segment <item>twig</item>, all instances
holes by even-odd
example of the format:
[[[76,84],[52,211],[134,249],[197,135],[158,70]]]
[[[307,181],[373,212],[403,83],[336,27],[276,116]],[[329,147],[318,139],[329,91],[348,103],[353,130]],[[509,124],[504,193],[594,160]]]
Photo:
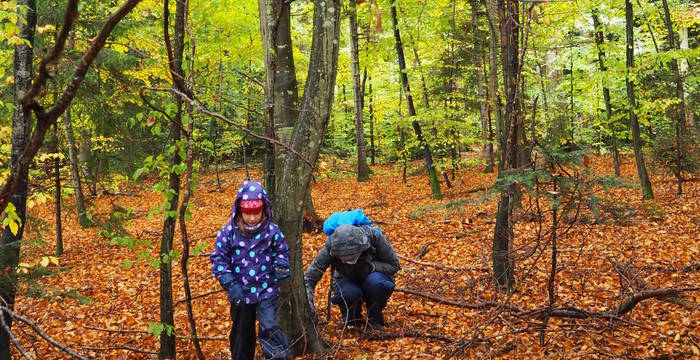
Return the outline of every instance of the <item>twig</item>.
[[[674,296],[684,292],[699,291],[700,287],[693,287],[689,288],[668,288],[647,290],[629,297],[614,309],[602,312],[591,312],[581,309],[572,307],[552,309],[551,317],[572,318],[582,319],[593,318],[619,319],[619,315],[623,315],[629,312],[640,302],[652,298],[661,299],[665,297]],[[548,310],[544,308],[522,314],[523,315],[530,315],[543,316]]]
[[[418,331],[409,330],[401,333],[385,333],[375,332],[364,338],[365,340],[370,341],[378,341],[405,338],[430,339],[451,343],[458,341],[458,339],[438,334],[422,333]]]
[[[181,97],[181,98],[189,103],[201,113],[221,120],[256,138],[269,142],[284,148],[286,150],[295,155],[308,165],[313,168],[313,164],[301,154],[286,144],[279,141],[279,140],[258,134],[218,113],[207,110],[203,105],[186,94],[177,89],[173,88],[149,87],[148,90],[166,92],[170,92]]]
[[[459,271],[469,271],[473,270],[477,271],[488,272],[489,270],[488,268],[480,267],[454,267],[438,263],[430,262],[426,262],[409,258],[402,255],[397,255],[401,259],[413,263],[424,266],[432,267],[444,270]]]
[[[24,349],[16,338],[7,324],[5,320],[5,314],[0,311],[0,324],[10,339],[11,341],[24,358],[31,360],[33,359]]]
[[[149,334],[148,331],[142,330],[123,329],[105,328],[95,327],[97,326],[84,325],[83,328],[91,330],[114,333],[131,334]],[[229,341],[228,337],[218,336],[220,337],[212,336],[197,336],[197,340],[210,341]],[[191,340],[191,336],[175,336],[179,339]]]
[[[418,296],[440,303],[470,309],[484,309],[501,306],[517,313],[523,313],[522,309],[514,305],[506,304],[493,301],[488,301],[477,303],[471,303],[442,298],[436,295],[423,293],[412,289],[401,287],[396,287],[395,291]]]
[[[118,346],[110,347],[86,347],[82,349],[84,349],[96,351],[103,351],[122,350],[126,350],[138,353],[147,354],[154,355],[152,356],[157,356],[159,352],[155,351],[152,351],[135,348],[127,345],[116,345]]]
[[[0,310],[7,312],[13,319],[23,322],[29,326],[40,336],[45,340],[55,347],[78,359],[88,360],[68,347],[60,343],[45,333],[33,322],[27,318],[23,316],[16,313],[7,307],[3,306],[0,306]]]
[[[193,300],[211,295],[217,293],[225,291],[222,289],[218,290],[216,290],[201,294],[194,296],[191,297],[191,300]],[[186,299],[180,299],[174,303],[174,306],[176,306],[185,302],[186,302]]]

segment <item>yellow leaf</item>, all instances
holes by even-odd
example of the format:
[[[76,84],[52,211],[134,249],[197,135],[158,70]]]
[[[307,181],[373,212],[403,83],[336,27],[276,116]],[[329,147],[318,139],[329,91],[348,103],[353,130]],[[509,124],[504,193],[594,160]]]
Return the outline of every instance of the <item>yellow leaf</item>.
[[[59,266],[59,263],[58,258],[57,258],[53,256],[50,256],[48,257],[51,263],[57,266]]]
[[[42,257],[42,258],[40,263],[42,267],[47,267],[49,265],[50,261],[48,257]]]

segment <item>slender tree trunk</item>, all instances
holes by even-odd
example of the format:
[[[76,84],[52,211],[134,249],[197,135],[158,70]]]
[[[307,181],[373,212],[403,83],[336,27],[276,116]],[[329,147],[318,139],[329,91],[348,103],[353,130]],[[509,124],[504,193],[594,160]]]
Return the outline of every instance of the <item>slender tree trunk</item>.
[[[498,62],[499,34],[496,30],[496,25],[495,20],[497,13],[493,0],[482,0],[485,6],[489,29],[489,81],[488,85],[489,105],[489,112],[494,114],[496,119],[496,134],[498,141],[498,146],[499,160],[498,165],[499,175],[504,168],[505,141],[505,137],[503,133],[505,128],[504,119],[502,112],[502,106],[501,97],[499,92],[498,79]]]
[[[355,128],[356,132],[357,160],[357,181],[365,181],[369,179],[369,170],[366,159],[366,153],[364,136],[363,119],[362,93],[360,85],[359,53],[358,42],[356,4],[356,0],[349,0],[349,22],[351,38],[351,49],[352,69],[353,85],[354,107]]]
[[[634,82],[630,77],[630,72],[634,71],[634,45],[633,24],[634,18],[632,5],[630,0],[625,0],[626,30],[626,81],[627,93],[629,101],[629,108],[630,126],[632,134],[633,143],[637,168],[642,189],[643,199],[650,199],[654,198],[653,192],[646,168],[643,155],[639,124],[635,112],[636,104]]]
[[[51,152],[56,156],[53,160],[54,179],[55,191],[55,209],[56,231],[56,255],[60,257],[63,253],[62,227],[61,214],[61,193],[60,170],[60,160],[58,148],[58,136],[57,123],[54,123],[53,128],[53,137],[51,147]]]
[[[490,173],[494,171],[493,146],[489,139],[487,107],[487,97],[485,93],[481,61],[482,57],[482,40],[479,29],[478,16],[478,12],[479,4],[478,0],[471,0],[472,14],[473,39],[474,45],[474,55],[477,86],[477,95],[479,99],[481,123],[482,123],[482,133],[483,143],[482,156],[486,161],[485,172]]]
[[[673,170],[677,180],[677,194],[682,195],[682,168],[681,164],[685,148],[683,141],[686,134],[685,117],[685,104],[683,79],[681,77],[677,59],[672,59],[669,64],[674,77],[675,87],[675,96],[679,101],[678,107],[672,110],[672,117],[675,118],[676,146],[676,168]],[[667,0],[662,0],[664,12],[664,22],[667,32],[667,40],[669,49],[672,50],[680,49],[676,42],[671,18]]]
[[[422,135],[422,131],[419,122],[415,119],[416,111],[413,102],[408,79],[406,72],[405,58],[398,25],[397,13],[395,4],[395,0],[391,0],[391,12],[397,55],[399,62],[399,67],[402,84],[405,94],[408,108],[409,116],[414,117],[412,125],[418,140],[423,148],[423,152],[429,176],[433,198],[439,200],[442,196],[436,170],[433,163],[432,156],[429,145]]]
[[[174,314],[172,276],[172,265],[171,252],[173,248],[173,241],[179,201],[180,183],[180,175],[171,169],[169,183],[168,204],[166,208],[163,232],[160,247],[160,321],[163,325],[172,327],[173,332],[163,331],[160,336],[160,342],[159,359],[174,359],[176,355],[176,343],[174,323]],[[173,49],[170,71],[174,87],[181,89],[185,86],[179,85],[185,81],[184,72],[182,68],[183,59],[185,28],[185,21],[188,4],[186,0],[176,0]],[[183,102],[180,96],[175,95],[176,110],[171,131],[171,144],[176,147],[181,138],[182,110]],[[171,167],[179,166],[182,161],[179,151],[175,150],[172,155]],[[169,38],[169,26],[168,21],[164,21],[164,37]],[[169,18],[169,10],[166,3],[164,18]]]
[[[322,351],[326,346],[316,330],[309,311],[303,279],[302,247],[301,238],[304,204],[310,185],[313,166],[309,166],[297,156],[289,154],[284,159],[283,168],[277,172],[278,195],[274,203],[276,219],[284,234],[290,249],[291,269],[292,275],[290,279],[282,283],[281,306],[280,310],[282,327],[292,343],[292,355]],[[291,137],[290,146],[314,165],[317,161],[321,144],[330,118],[338,63],[340,8],[339,0],[315,0],[314,5],[313,37],[309,67],[299,119]]]
[[[31,121],[30,112],[21,112],[21,100],[30,88],[32,79],[33,47],[37,15],[35,0],[19,0],[16,5],[26,7],[26,16],[19,21],[19,37],[27,41],[26,44],[15,45],[13,66],[14,80],[14,100],[15,108],[12,119],[11,151],[10,168],[12,173],[18,170],[20,157],[29,140]],[[9,269],[0,273],[0,295],[10,309],[14,309],[16,286],[15,269],[18,263],[21,243],[26,221],[26,208],[28,177],[28,171],[25,170],[18,174],[19,178],[19,184],[8,200],[15,206],[15,212],[21,221],[17,233],[13,234],[8,225],[4,228],[0,237],[0,269]],[[11,359],[10,340],[6,331],[0,331],[0,360]],[[5,323],[10,329],[12,325],[12,318],[3,312],[0,316],[4,316]]]
[[[504,169],[516,169],[518,153],[518,122],[520,109],[518,91],[519,68],[518,37],[518,26],[516,22],[506,19],[519,19],[519,1],[508,0],[507,4],[504,0],[498,0],[498,8],[502,40],[501,44],[503,64],[504,88],[506,95],[506,121],[507,139],[504,159],[505,165]],[[512,211],[514,202],[511,198],[515,195],[517,188],[512,184],[508,189],[501,192],[494,232],[493,251],[493,271],[498,284],[509,292],[513,289],[514,277],[513,230]],[[499,178],[504,176],[505,171],[499,171]]]
[[[689,127],[693,130],[695,130],[696,125],[693,108],[693,103],[697,101],[692,101],[688,98],[686,98],[686,119],[687,127]],[[688,35],[688,27],[681,25],[679,37],[680,37],[680,42],[679,46],[681,50],[689,50]],[[680,72],[683,77],[687,76],[689,68],[687,59],[682,58],[680,61]],[[689,98],[690,91],[684,91],[685,96]]]
[[[84,178],[91,196],[95,197],[97,194],[96,190],[97,184],[97,180],[95,168],[95,157],[92,152],[92,144],[91,140],[92,136],[92,130],[88,128],[83,128],[81,131],[81,140],[78,152],[78,170]],[[84,165],[84,168],[80,165]]]
[[[597,9],[594,9],[592,13],[593,24],[594,24],[595,39],[598,56],[599,69],[605,76],[603,83],[602,91],[605,104],[607,121],[612,131],[611,140],[611,144],[613,156],[615,173],[616,176],[620,176],[620,172],[619,153],[617,143],[617,135],[615,131],[615,125],[612,119],[612,110],[610,92],[607,86],[607,67],[605,63],[606,54],[602,48],[604,40],[604,36],[599,19]]]
[[[78,158],[76,143],[72,125],[71,109],[69,106],[64,113],[63,122],[64,130],[68,144],[68,152],[71,171],[71,184],[74,189],[74,193],[78,216],[79,223],[83,228],[91,225],[86,212],[85,198],[82,190],[82,186],[80,176],[80,164]]]
[[[375,157],[376,153],[374,137],[374,115],[373,100],[372,87],[371,76],[369,79],[369,112],[370,134],[370,141],[371,161],[371,165],[375,165]]]

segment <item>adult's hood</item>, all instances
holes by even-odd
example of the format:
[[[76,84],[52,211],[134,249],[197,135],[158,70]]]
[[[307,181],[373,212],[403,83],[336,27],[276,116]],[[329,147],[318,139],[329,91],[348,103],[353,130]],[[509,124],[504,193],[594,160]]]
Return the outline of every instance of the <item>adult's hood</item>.
[[[370,247],[369,239],[364,231],[357,226],[345,224],[337,227],[334,232],[330,235],[328,240],[330,245],[330,255],[342,259],[347,259],[354,258]]]

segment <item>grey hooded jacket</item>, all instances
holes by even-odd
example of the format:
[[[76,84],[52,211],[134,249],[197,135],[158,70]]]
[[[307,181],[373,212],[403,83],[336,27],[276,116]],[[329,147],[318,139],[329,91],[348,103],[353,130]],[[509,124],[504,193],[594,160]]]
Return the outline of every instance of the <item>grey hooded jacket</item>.
[[[378,228],[367,225],[340,225],[327,240],[325,244],[304,273],[304,280],[307,291],[313,293],[316,286],[328,267],[332,264],[335,270],[333,275],[337,281],[344,278],[360,284],[371,271],[379,271],[394,280],[394,274],[400,270],[400,266],[398,256],[390,243]],[[349,257],[362,253],[355,264],[344,264],[340,258]]]

